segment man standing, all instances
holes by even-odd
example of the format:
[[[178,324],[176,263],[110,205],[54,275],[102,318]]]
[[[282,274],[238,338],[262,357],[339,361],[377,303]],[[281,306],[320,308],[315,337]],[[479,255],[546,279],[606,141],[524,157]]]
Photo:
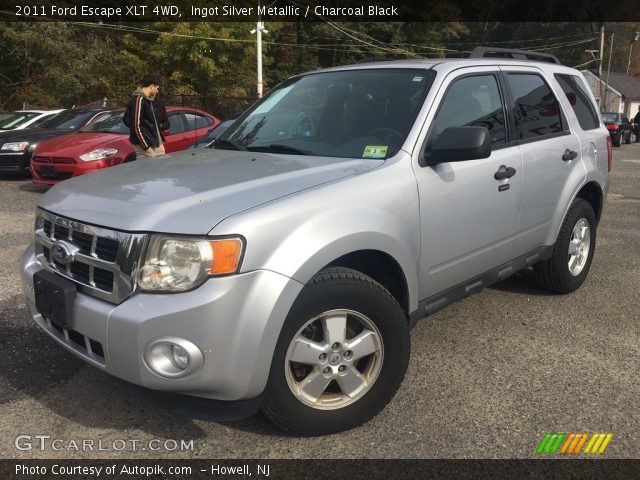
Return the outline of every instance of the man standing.
[[[159,124],[156,118],[153,100],[160,87],[160,76],[153,74],[149,74],[144,77],[141,83],[142,87],[136,90],[128,104],[124,116],[124,124],[130,128],[130,141],[134,147],[137,159],[150,158],[156,157],[165,153],[164,147],[162,144],[163,138],[160,132]]]
[[[635,116],[633,122],[634,120],[634,125],[635,137],[636,137],[635,141],[636,143],[640,142],[640,104],[638,107],[638,111]]]

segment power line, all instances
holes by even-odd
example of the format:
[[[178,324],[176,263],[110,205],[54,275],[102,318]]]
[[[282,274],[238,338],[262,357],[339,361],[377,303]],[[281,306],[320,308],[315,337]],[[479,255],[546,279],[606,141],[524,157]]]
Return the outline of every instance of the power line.
[[[570,35],[561,36],[553,37],[547,37],[532,39],[506,40],[508,41],[493,41],[488,43],[495,44],[520,43],[527,42],[541,41],[556,40],[566,38],[578,37],[583,36],[592,36],[595,34],[592,32],[590,33],[586,33]],[[476,42],[458,42],[446,43],[449,45],[478,45],[479,42],[475,41]]]
[[[591,42],[598,39],[598,37],[594,37],[592,38],[576,42],[562,43],[548,45],[544,45],[536,47],[529,47],[528,49],[532,51],[544,51],[553,49],[557,48],[574,46],[582,44]]]
[[[572,67],[573,68],[579,68],[587,65],[596,61],[597,60],[593,59],[586,62],[585,63]]]

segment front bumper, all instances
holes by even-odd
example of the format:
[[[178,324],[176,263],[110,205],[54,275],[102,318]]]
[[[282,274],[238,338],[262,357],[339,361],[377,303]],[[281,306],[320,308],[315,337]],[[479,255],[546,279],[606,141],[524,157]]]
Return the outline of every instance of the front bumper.
[[[23,289],[29,310],[35,322],[58,343],[93,366],[124,380],[148,388],[228,401],[252,399],[260,395],[265,388],[274,350],[284,319],[303,285],[275,272],[260,270],[228,277],[212,278],[199,288],[189,292],[174,294],[157,294],[135,293],[121,304],[115,305],[78,292],[72,310],[72,330],[58,329],[36,311],[33,276],[41,268],[31,245],[25,252],[22,262],[22,277]],[[159,376],[148,368],[143,359],[146,344],[160,337],[177,337],[193,342],[204,354],[204,365],[186,377],[173,379]]]
[[[29,173],[29,165],[32,154],[31,149],[23,152],[18,152],[4,151],[0,152],[0,173],[27,174]]]
[[[119,158],[104,159],[84,162],[69,158],[55,158],[43,156],[36,156],[31,162],[30,169],[34,183],[45,185],[53,185],[61,181],[77,176],[95,172],[123,163],[123,159]],[[45,174],[45,169],[50,170]]]

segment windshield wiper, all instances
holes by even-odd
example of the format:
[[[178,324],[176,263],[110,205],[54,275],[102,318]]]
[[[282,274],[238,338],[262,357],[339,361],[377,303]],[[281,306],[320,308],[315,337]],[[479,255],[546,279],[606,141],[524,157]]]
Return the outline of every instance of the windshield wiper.
[[[248,150],[245,147],[235,143],[228,140],[218,138],[214,140],[209,148],[216,148],[230,150],[239,150],[244,151]]]
[[[301,155],[309,155],[313,152],[302,150],[297,148],[282,144],[268,144],[270,145],[253,146],[246,149],[250,151],[269,152],[287,153]]]

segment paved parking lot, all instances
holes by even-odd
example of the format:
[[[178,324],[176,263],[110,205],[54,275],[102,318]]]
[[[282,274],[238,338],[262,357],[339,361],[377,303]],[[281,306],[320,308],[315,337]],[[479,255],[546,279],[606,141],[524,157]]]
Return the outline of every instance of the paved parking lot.
[[[90,367],[56,345],[30,321],[21,297],[18,271],[20,256],[31,239],[35,206],[43,191],[26,180],[0,179],[0,458],[486,458],[536,457],[535,450],[545,432],[611,432],[614,436],[604,455],[609,458],[640,458],[640,384],[637,380],[640,355],[640,148],[634,144],[615,149],[613,179],[605,212],[599,228],[598,244],[591,272],[584,286],[572,295],[553,296],[538,288],[527,272],[489,288],[421,321],[413,332],[411,364],[403,385],[392,403],[367,425],[345,433],[323,438],[299,438],[283,434],[260,416],[237,422],[221,423],[186,417],[150,401],[131,386]],[[20,435],[46,435],[62,441],[54,448],[18,450],[13,440]],[[90,439],[108,449],[77,451],[71,441]],[[179,450],[165,440],[193,441],[193,449]],[[150,439],[162,450],[148,449]],[[125,441],[125,452],[116,451]]]

